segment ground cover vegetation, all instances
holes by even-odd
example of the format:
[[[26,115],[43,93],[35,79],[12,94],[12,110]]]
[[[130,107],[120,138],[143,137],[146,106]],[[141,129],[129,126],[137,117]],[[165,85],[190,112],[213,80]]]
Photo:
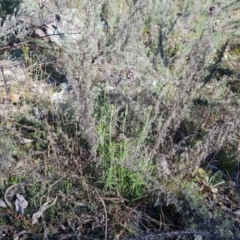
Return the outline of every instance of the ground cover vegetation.
[[[220,1],[164,0],[97,0],[93,1],[77,0],[50,0],[46,1],[28,0],[1,0],[0,5],[0,132],[0,239],[214,239],[240,239],[239,186],[238,177],[239,173],[240,129],[239,119],[240,113],[239,101],[240,93],[239,67],[240,57],[239,30],[240,2],[233,0]]]

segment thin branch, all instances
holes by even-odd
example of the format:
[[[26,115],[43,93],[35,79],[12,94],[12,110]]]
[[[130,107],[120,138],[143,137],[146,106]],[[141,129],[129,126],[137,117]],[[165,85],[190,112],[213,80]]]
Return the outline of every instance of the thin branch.
[[[105,240],[107,240],[107,220],[108,220],[107,216],[107,212],[105,203],[103,199],[99,194],[97,190],[95,189],[96,192],[103,205],[105,214]]]

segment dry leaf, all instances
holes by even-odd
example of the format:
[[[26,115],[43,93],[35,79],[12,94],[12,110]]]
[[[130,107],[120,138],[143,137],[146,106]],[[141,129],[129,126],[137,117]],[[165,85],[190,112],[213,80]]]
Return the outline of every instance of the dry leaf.
[[[38,219],[41,217],[43,217],[43,213],[49,208],[55,204],[57,199],[57,195],[55,199],[53,200],[55,201],[50,200],[43,204],[38,211],[39,212],[34,213],[32,217],[32,223],[33,225],[37,223],[38,223]]]
[[[27,202],[24,197],[22,195],[18,194],[16,194],[17,200],[16,198],[15,204],[16,210],[17,212],[22,214],[24,213],[24,209],[27,208],[28,204],[28,200]]]
[[[6,203],[1,199],[0,200],[0,207],[5,208],[7,207]]]
[[[19,240],[23,239],[21,236],[28,233],[28,232],[24,230],[25,231],[21,231],[21,232],[16,235],[18,236],[15,236],[13,240]],[[24,237],[24,239],[25,239],[25,238]]]
[[[12,94],[14,93],[10,94],[9,99],[11,102],[16,104],[20,102],[21,95],[19,94]]]
[[[20,141],[21,144],[28,144],[33,142],[33,140],[32,139],[22,138]]]

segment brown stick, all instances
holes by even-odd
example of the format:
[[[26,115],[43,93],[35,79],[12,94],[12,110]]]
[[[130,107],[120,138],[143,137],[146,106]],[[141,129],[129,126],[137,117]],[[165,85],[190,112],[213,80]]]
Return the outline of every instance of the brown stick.
[[[4,83],[4,85],[6,96],[6,103],[7,105],[10,101],[10,87],[7,86],[7,80],[4,74],[4,70],[2,65],[0,68],[1,68],[2,75]]]

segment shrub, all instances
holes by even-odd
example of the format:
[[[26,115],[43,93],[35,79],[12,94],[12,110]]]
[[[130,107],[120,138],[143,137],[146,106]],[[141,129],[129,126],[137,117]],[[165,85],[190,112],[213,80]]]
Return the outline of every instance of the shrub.
[[[40,86],[44,81],[55,83],[47,86],[48,90],[45,99],[28,96],[28,101],[15,107],[26,117],[24,123],[35,129],[40,127],[42,134],[25,130],[20,121],[15,131],[34,141],[33,150],[42,150],[43,154],[36,162],[42,161],[44,166],[37,165],[37,171],[52,183],[62,175],[77,176],[88,186],[83,190],[93,202],[91,187],[108,198],[113,195],[123,199],[129,199],[132,204],[143,199],[151,206],[158,206],[164,219],[163,207],[169,215],[179,212],[179,218],[192,218],[181,206],[198,198],[198,193],[188,188],[200,166],[205,162],[211,162],[217,156],[224,160],[222,164],[222,172],[228,165],[229,156],[236,156],[239,127],[238,85],[233,83],[238,74],[237,64],[239,51],[235,41],[237,32],[233,30],[236,22],[227,17],[230,13],[234,15],[238,13],[238,3],[225,2],[223,6],[219,3],[212,5],[211,1],[203,1],[201,10],[197,4],[190,1],[125,1],[121,0],[109,1],[68,1],[49,1],[40,9],[35,1],[25,0],[14,11],[4,6],[3,12],[6,16],[2,25],[3,30],[0,34],[1,45],[11,44],[20,48],[18,53],[29,72],[29,86],[33,81]],[[199,202],[192,206],[200,230],[207,226],[204,210],[198,211]],[[16,52],[9,51],[0,57],[11,58],[16,57]],[[104,208],[105,216],[109,212],[102,197],[97,194]],[[66,91],[60,91],[60,83],[64,83],[70,88]],[[66,94],[66,100],[54,101],[62,94]],[[23,104],[30,105],[31,111],[26,110]],[[36,29],[41,30],[44,35],[38,36]],[[37,108],[41,113],[38,118],[36,114]],[[60,190],[67,188],[65,182]],[[187,227],[179,220],[180,226]],[[28,155],[34,159],[29,149]],[[47,19],[52,19],[50,26]],[[16,85],[18,91],[22,86]],[[120,220],[117,225],[123,226]],[[193,193],[192,199],[187,198]],[[144,196],[150,196],[147,201]]]

